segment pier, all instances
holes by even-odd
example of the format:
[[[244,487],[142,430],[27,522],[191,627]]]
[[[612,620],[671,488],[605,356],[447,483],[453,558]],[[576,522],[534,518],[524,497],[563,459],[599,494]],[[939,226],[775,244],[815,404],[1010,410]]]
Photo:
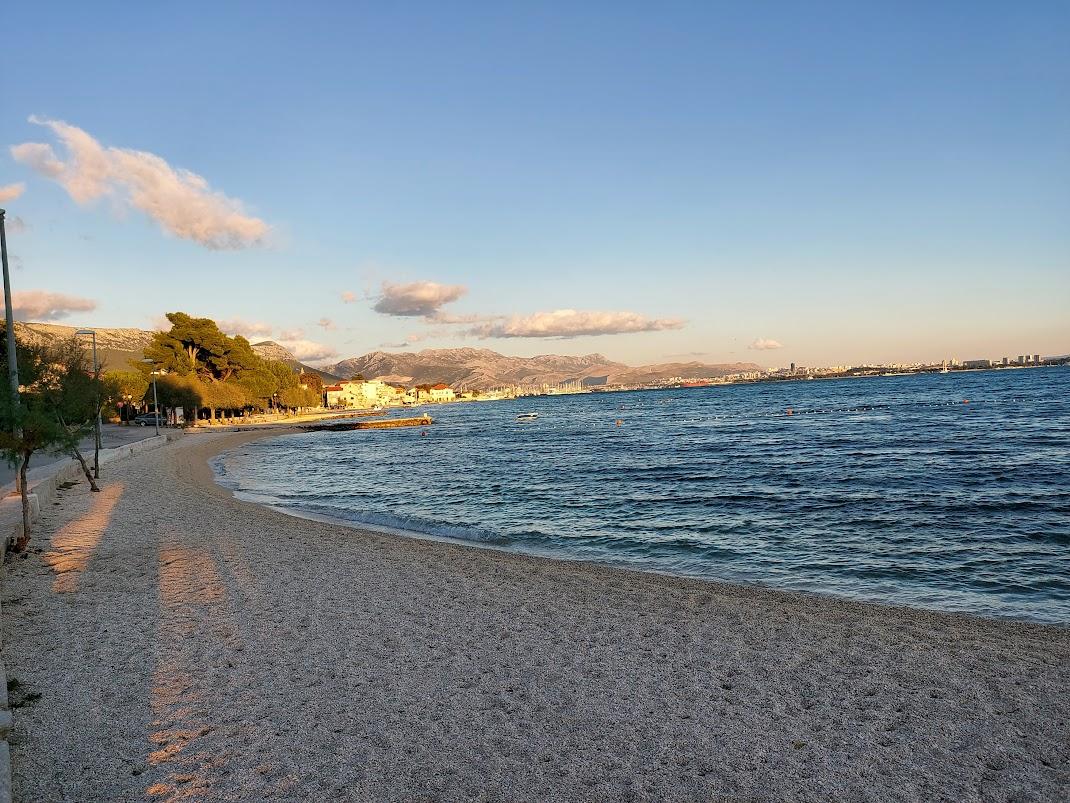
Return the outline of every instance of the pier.
[[[315,424],[302,427],[305,431],[345,431],[375,429],[385,429],[423,426],[432,424],[433,420],[428,414],[417,417],[384,419],[330,424]]]

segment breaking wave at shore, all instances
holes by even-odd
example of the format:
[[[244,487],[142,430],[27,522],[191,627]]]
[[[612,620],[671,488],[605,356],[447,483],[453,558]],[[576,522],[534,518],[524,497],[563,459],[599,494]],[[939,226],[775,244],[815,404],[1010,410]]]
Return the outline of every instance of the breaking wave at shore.
[[[1058,623],[1070,623],[1070,487],[1070,370],[1040,370],[731,386],[659,392],[584,395],[440,406],[427,430],[304,433],[263,439],[224,453],[212,462],[219,480],[240,497],[299,515],[321,517],[352,525],[658,572],[832,594],[858,599]],[[539,411],[537,422],[517,422],[516,414]]]

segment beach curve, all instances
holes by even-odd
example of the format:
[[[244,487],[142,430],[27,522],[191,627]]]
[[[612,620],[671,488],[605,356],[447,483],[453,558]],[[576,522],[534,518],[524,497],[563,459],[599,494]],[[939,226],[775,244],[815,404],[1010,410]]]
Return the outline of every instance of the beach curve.
[[[1070,753],[1063,731],[1070,709],[1070,630],[898,608],[664,576],[366,531],[292,516],[236,498],[216,483],[207,461],[214,454],[284,429],[247,432],[201,434],[114,466],[99,496],[78,485],[42,516],[31,554],[9,566],[4,591],[4,649],[10,675],[39,699],[16,710],[12,769],[18,798],[199,799],[491,799],[984,799],[999,795],[1052,800],[1070,791]]]

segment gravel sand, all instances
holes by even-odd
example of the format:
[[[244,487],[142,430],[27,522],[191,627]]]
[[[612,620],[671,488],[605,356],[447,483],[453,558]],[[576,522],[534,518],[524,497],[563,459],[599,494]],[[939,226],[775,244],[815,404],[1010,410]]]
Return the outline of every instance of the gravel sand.
[[[1070,798],[1070,629],[970,618],[652,575],[386,535],[301,519],[234,499],[213,482],[205,458],[263,433],[210,433],[108,466],[102,494],[77,484],[45,513],[27,556],[8,563],[3,592],[3,640],[14,705],[13,769],[16,800],[46,800],[1053,800]]]

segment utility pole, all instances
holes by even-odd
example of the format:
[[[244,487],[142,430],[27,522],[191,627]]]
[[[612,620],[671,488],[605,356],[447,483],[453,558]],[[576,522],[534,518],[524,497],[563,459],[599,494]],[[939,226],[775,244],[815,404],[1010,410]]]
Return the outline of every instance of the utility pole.
[[[0,208],[0,257],[2,257],[2,265],[5,305],[6,334],[8,358],[8,371],[11,394],[14,408],[18,407],[19,385],[13,314],[5,229],[5,210]]]
[[[140,361],[152,365],[151,377],[153,393],[154,419],[155,423],[155,433],[158,437],[160,433],[160,419],[156,381],[156,377],[158,373],[154,360],[145,358]]]
[[[154,403],[155,425],[155,435],[160,436],[160,419],[156,380],[157,371],[153,369],[151,376],[152,376],[153,396]]]

